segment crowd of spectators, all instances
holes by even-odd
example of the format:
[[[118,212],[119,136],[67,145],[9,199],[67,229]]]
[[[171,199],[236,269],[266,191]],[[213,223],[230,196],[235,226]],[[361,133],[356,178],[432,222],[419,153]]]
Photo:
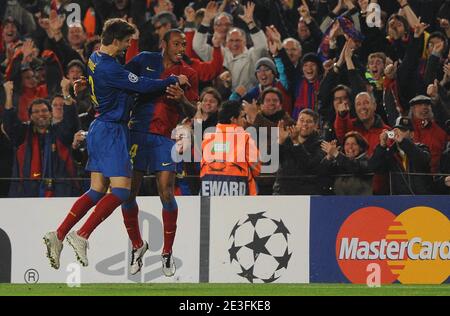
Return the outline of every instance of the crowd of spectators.
[[[277,130],[276,137],[269,131],[267,145],[274,136],[280,149],[278,172],[260,175],[257,181],[260,194],[353,195],[388,194],[450,194],[450,55],[449,48],[450,26],[450,0],[228,0],[218,1],[196,0],[74,0],[7,0],[0,5],[0,75],[2,79],[0,93],[0,196],[77,196],[85,190],[85,182],[76,179],[90,177],[84,170],[88,154],[85,148],[86,131],[96,115],[88,89],[74,93],[74,82],[85,75],[88,57],[99,48],[102,26],[107,19],[115,17],[125,18],[139,29],[127,53],[119,59],[124,64],[141,51],[161,51],[161,41],[168,30],[175,28],[185,32],[187,43],[183,60],[198,74],[199,82],[197,113],[180,121],[189,130],[195,124],[202,124],[202,131],[217,124],[217,113],[222,102],[229,100],[242,102],[248,126],[271,128]],[[187,162],[179,168],[180,176],[189,177],[190,194],[198,194],[198,166]],[[143,186],[142,194],[153,194],[151,181]],[[377,4],[382,10],[369,11]]]

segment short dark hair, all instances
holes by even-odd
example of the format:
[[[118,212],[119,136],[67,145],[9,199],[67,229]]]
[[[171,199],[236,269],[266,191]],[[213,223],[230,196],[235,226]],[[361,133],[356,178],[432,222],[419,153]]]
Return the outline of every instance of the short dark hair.
[[[230,124],[232,118],[239,118],[240,115],[243,110],[241,103],[238,101],[225,101],[221,106],[218,113],[218,122],[224,124]]]
[[[319,121],[319,114],[316,112],[308,108],[304,108],[306,109],[301,110],[299,114],[299,117],[302,114],[306,114],[312,117],[315,124],[316,123]]]
[[[32,113],[32,109],[34,105],[41,104],[45,104],[50,112],[52,111],[52,108],[48,100],[46,99],[41,98],[37,98],[32,101],[28,109],[28,113],[30,117]]]
[[[181,30],[177,29],[171,29],[165,33],[162,40],[167,43],[168,43],[170,39],[172,34],[177,33],[175,34],[185,35]]]
[[[117,18],[112,18],[105,22],[101,36],[101,43],[104,45],[111,45],[114,39],[121,41],[127,37],[131,36],[135,34],[136,30],[134,26],[123,19]]]
[[[333,99],[336,92],[342,90],[346,91],[348,97],[351,99],[351,95],[352,93],[351,88],[343,84],[340,84],[333,88],[331,92]]]
[[[269,93],[273,93],[277,95],[281,103],[283,102],[283,98],[282,94],[280,90],[274,87],[269,87],[265,89],[264,89],[260,96],[259,102],[261,103],[259,104],[263,104],[265,96]]]

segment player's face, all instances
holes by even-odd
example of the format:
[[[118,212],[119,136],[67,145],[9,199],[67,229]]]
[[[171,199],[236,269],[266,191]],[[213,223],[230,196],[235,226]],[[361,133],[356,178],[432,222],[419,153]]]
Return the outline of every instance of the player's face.
[[[124,52],[130,47],[131,43],[131,36],[129,36],[120,41],[119,40],[117,44],[118,52],[119,54]]]
[[[186,44],[186,39],[184,34],[176,33],[172,33],[166,47],[166,53],[168,56],[171,62],[175,63],[179,63],[182,59],[184,54],[185,54]]]

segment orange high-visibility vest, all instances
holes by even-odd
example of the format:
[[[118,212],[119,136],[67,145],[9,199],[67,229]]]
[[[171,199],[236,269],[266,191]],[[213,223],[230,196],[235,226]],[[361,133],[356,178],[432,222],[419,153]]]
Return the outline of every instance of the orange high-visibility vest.
[[[200,175],[202,182],[201,194],[205,196],[222,195],[257,195],[257,189],[255,177],[259,175],[261,168],[258,149],[250,134],[236,124],[217,124],[215,133],[206,133],[202,145],[202,158]]]

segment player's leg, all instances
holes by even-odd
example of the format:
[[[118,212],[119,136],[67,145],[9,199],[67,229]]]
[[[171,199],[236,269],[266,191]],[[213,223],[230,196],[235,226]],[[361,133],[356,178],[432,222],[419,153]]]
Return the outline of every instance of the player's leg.
[[[140,271],[142,266],[142,260],[143,256],[148,249],[148,243],[142,240],[139,228],[139,223],[138,216],[139,208],[136,199],[140,189],[144,173],[139,171],[133,171],[130,196],[128,200],[122,204],[122,213],[126,229],[130,240],[132,244],[132,249],[130,265],[130,273],[133,275]]]
[[[175,173],[172,171],[159,171],[156,175],[157,186],[160,198],[163,206],[162,212],[164,239],[164,244],[162,254],[163,271],[166,276],[170,276],[174,275],[176,268],[173,260],[172,249],[176,233],[177,224],[178,208],[174,195]]]
[[[67,235],[67,240],[74,249],[78,261],[84,266],[88,265],[87,253],[88,243],[88,239],[97,226],[112,214],[113,211],[125,201],[129,198],[131,185],[131,178],[125,177],[110,177],[111,188],[111,192],[106,194],[97,204],[93,212],[82,227],[76,232],[74,231]]]
[[[104,195],[107,189],[109,182],[99,173],[93,172],[91,175],[91,186],[89,190],[79,198],[78,198],[65,218],[58,228],[56,232],[48,232],[44,237],[44,241],[47,247],[47,257],[49,258],[51,266],[58,270],[60,263],[60,256],[63,246],[63,240],[72,227],[82,219],[86,214]]]

